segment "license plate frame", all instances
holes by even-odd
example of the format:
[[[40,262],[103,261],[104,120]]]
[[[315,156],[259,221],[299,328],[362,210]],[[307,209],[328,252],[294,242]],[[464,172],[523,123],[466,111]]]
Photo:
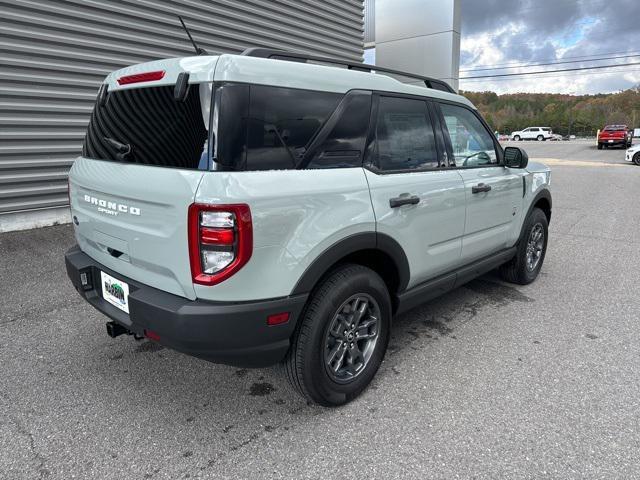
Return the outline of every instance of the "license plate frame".
[[[129,314],[129,303],[128,299],[129,295],[129,285],[125,282],[110,275],[100,270],[102,296],[104,300],[125,313]]]

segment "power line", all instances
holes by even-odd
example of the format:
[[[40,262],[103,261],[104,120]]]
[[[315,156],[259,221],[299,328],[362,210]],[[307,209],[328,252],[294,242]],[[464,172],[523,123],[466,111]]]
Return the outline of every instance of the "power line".
[[[510,73],[491,75],[464,77],[460,77],[459,80],[479,79],[488,78],[508,77],[532,75],[538,75],[562,72],[566,72],[590,70],[618,67],[640,65],[640,62],[630,62],[632,63],[616,64],[604,65],[588,67],[580,67],[563,69],[547,70],[531,72],[517,73]]]
[[[616,73],[623,73],[640,72],[640,69],[630,69],[628,70],[612,72],[576,72],[561,74],[544,76],[540,76],[530,77],[530,79],[534,79],[562,78],[582,76],[609,75]],[[484,82],[490,82],[509,81],[513,81],[513,79],[507,78],[499,78],[488,81],[484,78]],[[481,80],[465,80],[465,82],[477,82]]]
[[[640,69],[633,69],[620,70],[601,72],[582,72],[578,71],[558,74],[554,75],[535,75],[529,78],[535,79],[562,78],[576,76],[610,75],[617,73],[623,73],[640,72]],[[491,82],[506,81],[514,81],[510,78],[496,78],[489,81]],[[477,82],[482,81],[487,82],[487,79],[469,79],[463,81],[468,82]]]
[[[562,57],[562,59],[572,60],[573,59],[588,59],[588,57],[593,57],[615,55],[621,55],[625,54],[630,55],[640,54],[640,51],[619,51],[615,52],[607,52],[595,53],[587,55],[570,56]],[[497,64],[483,64],[477,65],[473,68],[463,69],[459,70],[462,72],[467,71],[473,71],[477,67],[497,67],[495,68],[506,66],[511,66],[518,62],[514,60],[508,62]],[[540,59],[541,62],[560,60],[557,58],[548,58],[546,59]]]
[[[497,68],[481,68],[473,70],[463,70],[466,72],[477,72],[481,71],[502,70],[518,68],[527,68],[537,66],[544,66],[564,64],[569,64],[591,62],[605,60],[619,59],[628,58],[639,57],[640,54],[636,54],[634,55],[627,55],[606,57],[590,59],[575,60],[567,61],[563,61],[543,63],[537,63],[523,64],[505,67]]]

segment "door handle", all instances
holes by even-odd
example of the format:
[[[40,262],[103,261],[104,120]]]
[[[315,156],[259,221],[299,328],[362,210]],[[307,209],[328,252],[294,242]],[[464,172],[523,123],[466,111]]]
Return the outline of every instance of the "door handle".
[[[403,194],[398,197],[389,199],[390,208],[396,208],[400,207],[404,205],[415,205],[420,202],[420,198],[417,196],[412,196],[408,194]]]
[[[475,194],[479,193],[488,192],[492,189],[492,187],[483,183],[481,183],[476,186],[472,186],[472,193]]]

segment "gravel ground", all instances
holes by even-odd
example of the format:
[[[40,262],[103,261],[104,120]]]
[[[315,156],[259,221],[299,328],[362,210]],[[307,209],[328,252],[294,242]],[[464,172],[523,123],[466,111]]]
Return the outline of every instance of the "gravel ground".
[[[602,167],[602,163],[623,164],[622,151],[598,151],[587,142],[522,143],[532,157],[552,158],[554,206],[548,255],[538,282],[525,287],[512,287],[490,274],[397,319],[388,355],[374,382],[361,398],[342,408],[331,410],[308,405],[290,391],[277,369],[247,370],[210,364],[149,343],[126,338],[110,339],[104,331],[105,318],[83,302],[67,281],[62,255],[74,242],[69,225],[0,235],[0,479],[288,478],[488,478],[638,478],[640,474],[640,327],[640,268],[640,222],[635,200],[640,190],[640,167]]]

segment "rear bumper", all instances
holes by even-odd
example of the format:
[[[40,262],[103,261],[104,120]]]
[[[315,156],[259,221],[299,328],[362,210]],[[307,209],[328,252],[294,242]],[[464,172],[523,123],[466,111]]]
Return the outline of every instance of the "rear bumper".
[[[285,357],[298,318],[307,299],[307,294],[278,299],[238,303],[197,300],[193,301],[145,285],[123,276],[106,268],[81,251],[77,245],[65,253],[65,261],[68,275],[75,288],[85,300],[98,310],[134,334],[144,335],[145,330],[155,332],[159,337],[159,343],[175,350],[213,362],[245,367],[263,367],[275,364]],[[102,298],[100,279],[100,270],[129,284],[129,315],[113,306]],[[267,326],[267,316],[288,311],[291,317],[287,323],[275,326]],[[81,273],[86,273],[91,285],[83,286],[81,280]]]

